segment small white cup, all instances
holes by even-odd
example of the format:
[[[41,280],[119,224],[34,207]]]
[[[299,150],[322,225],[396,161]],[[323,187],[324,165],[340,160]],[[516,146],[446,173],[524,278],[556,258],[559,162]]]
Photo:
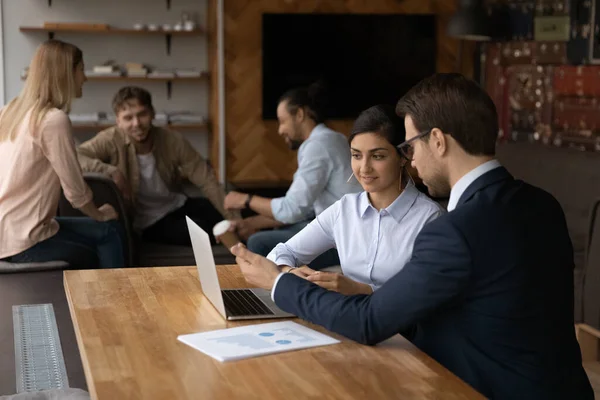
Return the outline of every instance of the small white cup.
[[[189,31],[193,31],[196,27],[196,25],[194,21],[185,21],[183,25],[184,29],[184,30]]]
[[[231,226],[231,222],[227,220],[223,220],[215,225],[213,228],[213,235],[218,238],[221,243],[229,249],[241,241],[237,236],[235,232],[229,231]]]

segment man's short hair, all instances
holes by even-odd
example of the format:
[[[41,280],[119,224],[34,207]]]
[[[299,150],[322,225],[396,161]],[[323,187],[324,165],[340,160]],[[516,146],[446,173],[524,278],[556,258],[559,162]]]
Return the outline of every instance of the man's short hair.
[[[439,73],[421,81],[407,92],[399,101],[396,107],[397,114],[401,116],[410,116],[416,129],[421,132],[436,128],[453,137],[468,154],[475,155],[494,155],[499,128],[496,108],[490,96],[474,81],[469,79],[458,73]]]
[[[152,97],[149,91],[139,87],[133,86],[127,86],[122,88],[117,92],[113,98],[112,105],[113,110],[116,115],[118,112],[125,108],[127,104],[134,100],[139,104],[148,108],[154,115],[154,108],[152,104]]]

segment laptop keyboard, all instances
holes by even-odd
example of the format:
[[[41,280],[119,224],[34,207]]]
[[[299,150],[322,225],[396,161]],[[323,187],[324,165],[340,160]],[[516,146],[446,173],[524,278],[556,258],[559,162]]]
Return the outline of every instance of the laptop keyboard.
[[[251,290],[245,289],[239,289],[235,290],[222,290],[224,303],[228,316],[265,315],[274,315],[274,312],[269,309]]]

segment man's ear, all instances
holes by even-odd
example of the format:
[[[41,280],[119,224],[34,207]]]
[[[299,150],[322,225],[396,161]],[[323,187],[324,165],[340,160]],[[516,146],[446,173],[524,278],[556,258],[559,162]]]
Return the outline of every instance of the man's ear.
[[[123,110],[119,109],[115,111],[114,112],[115,117],[117,123],[118,122],[119,122],[121,118],[120,117],[122,111]]]
[[[429,142],[430,148],[440,156],[444,155],[448,149],[448,138],[444,134],[439,128],[433,128],[430,134],[429,138]]]
[[[304,109],[303,107],[299,107],[294,117],[296,122],[298,123],[302,122],[305,118],[306,114]]]

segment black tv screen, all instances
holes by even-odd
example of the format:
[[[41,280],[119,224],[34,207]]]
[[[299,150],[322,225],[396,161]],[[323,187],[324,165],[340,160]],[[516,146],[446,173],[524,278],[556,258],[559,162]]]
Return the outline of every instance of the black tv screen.
[[[275,119],[278,100],[286,90],[320,81],[326,87],[327,117],[333,119],[355,118],[359,112],[373,105],[382,103],[395,104],[404,93],[420,80],[436,72],[436,23],[434,15],[310,14],[266,14],[262,16],[263,64],[263,119]]]

